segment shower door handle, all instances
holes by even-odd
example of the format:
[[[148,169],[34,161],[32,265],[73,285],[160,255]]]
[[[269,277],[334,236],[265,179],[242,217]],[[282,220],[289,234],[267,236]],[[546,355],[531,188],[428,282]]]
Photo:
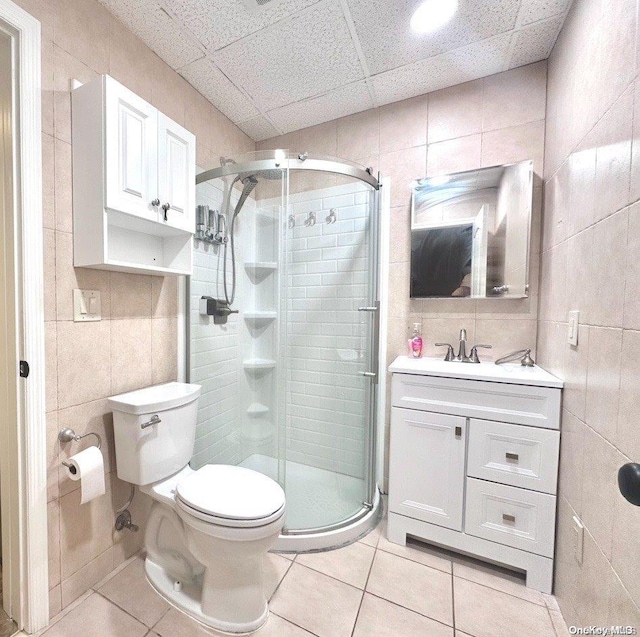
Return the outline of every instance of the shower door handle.
[[[372,378],[374,383],[378,383],[379,353],[380,310],[380,302],[376,301],[374,306],[365,306],[357,308],[359,312],[369,312],[374,314],[373,321],[373,331],[371,340],[371,344],[373,348],[372,359],[371,363],[373,371],[367,372],[360,372],[363,376]]]

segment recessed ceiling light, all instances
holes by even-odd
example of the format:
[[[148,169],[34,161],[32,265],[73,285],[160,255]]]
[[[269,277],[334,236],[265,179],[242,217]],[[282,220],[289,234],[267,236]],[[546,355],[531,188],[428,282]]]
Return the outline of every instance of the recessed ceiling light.
[[[411,18],[410,25],[413,31],[419,33],[429,33],[434,31],[445,25],[454,15],[458,7],[458,0],[425,0],[416,10]]]

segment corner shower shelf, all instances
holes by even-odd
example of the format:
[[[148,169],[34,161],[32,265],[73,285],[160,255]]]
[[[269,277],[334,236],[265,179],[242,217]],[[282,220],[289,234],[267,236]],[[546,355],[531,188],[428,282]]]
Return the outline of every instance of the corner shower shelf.
[[[275,368],[276,364],[276,361],[272,359],[258,358],[254,358],[250,359],[243,360],[243,365],[244,369],[249,370],[266,370]]]
[[[277,270],[277,262],[272,262],[262,261],[260,262],[245,262],[244,266],[247,271],[250,275],[260,279],[264,278],[268,275]]]
[[[267,323],[276,319],[277,317],[277,311],[249,311],[244,313],[244,317],[245,321],[255,324],[262,324]]]
[[[269,407],[263,404],[255,402],[250,405],[247,409],[247,414],[256,417],[261,416],[266,414],[270,411]]]

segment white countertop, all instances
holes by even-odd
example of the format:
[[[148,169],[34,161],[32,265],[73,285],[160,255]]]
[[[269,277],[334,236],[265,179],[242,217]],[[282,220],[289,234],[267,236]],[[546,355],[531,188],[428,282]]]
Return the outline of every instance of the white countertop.
[[[444,361],[443,359],[426,357],[416,359],[405,356],[398,356],[389,367],[390,372],[472,380],[479,380],[512,384],[563,388],[563,381],[536,365],[532,367],[524,367],[517,362],[498,365],[492,362],[483,362],[476,364]]]

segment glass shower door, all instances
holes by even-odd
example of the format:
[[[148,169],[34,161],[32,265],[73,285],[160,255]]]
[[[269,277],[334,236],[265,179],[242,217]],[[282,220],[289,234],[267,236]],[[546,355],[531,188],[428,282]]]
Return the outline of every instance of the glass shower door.
[[[359,180],[338,179],[330,174],[305,174],[302,182],[292,170],[287,220],[282,224],[281,259],[283,266],[281,282],[281,372],[285,375],[280,404],[283,429],[280,433],[284,473],[281,477],[287,494],[288,509],[285,532],[300,533],[344,525],[371,505],[373,482],[372,473],[376,352],[378,315],[376,302],[377,192]]]

